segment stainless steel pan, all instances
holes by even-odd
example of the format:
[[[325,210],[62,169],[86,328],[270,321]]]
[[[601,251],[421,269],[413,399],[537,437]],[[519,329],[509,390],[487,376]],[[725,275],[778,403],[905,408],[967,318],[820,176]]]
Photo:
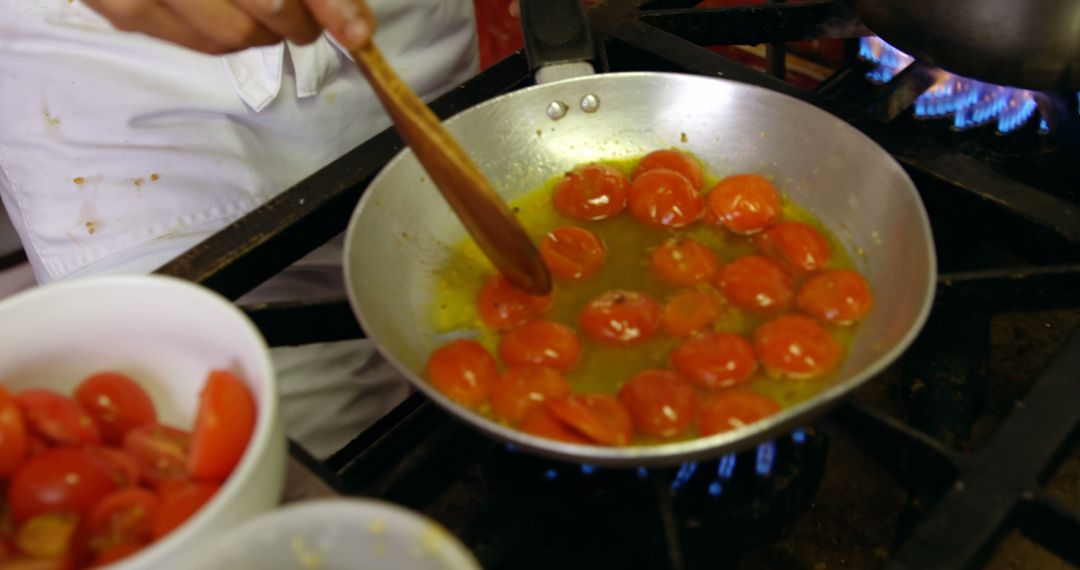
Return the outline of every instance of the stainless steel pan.
[[[805,424],[886,367],[910,344],[928,315],[937,274],[932,238],[925,210],[913,185],[899,165],[872,141],[842,121],[810,105],[772,91],[721,79],[660,73],[619,73],[567,79],[521,90],[477,105],[445,123],[502,195],[511,200],[583,162],[637,156],[659,148],[680,147],[695,153],[718,175],[746,171],[769,173],[789,198],[805,206],[829,226],[856,256],[875,293],[876,307],[858,333],[851,352],[832,385],[818,395],[771,418],[739,430],[696,440],[647,447],[613,448],[574,445],[531,436],[494,422],[448,400],[421,377],[428,353],[442,342],[429,323],[434,282],[433,271],[466,234],[410,152],[405,149],[373,181],[355,210],[346,236],[345,267],[351,302],[360,323],[382,352],[414,385],[442,407],[487,434],[544,455],[601,465],[656,465],[714,456],[775,437]],[[585,43],[586,35],[563,33],[533,36],[528,45],[559,43],[531,54],[539,66],[554,51],[562,64],[573,63],[564,56]],[[580,10],[579,0],[544,0],[544,10]],[[523,0],[525,16],[537,5]]]

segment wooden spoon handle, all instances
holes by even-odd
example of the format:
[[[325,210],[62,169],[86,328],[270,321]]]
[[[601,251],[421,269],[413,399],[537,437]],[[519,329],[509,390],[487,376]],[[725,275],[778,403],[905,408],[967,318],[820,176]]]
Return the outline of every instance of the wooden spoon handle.
[[[394,122],[399,133],[415,154],[435,184],[484,253],[515,287],[534,294],[545,294],[551,290],[550,275],[535,246],[501,197],[493,191],[485,178],[470,158],[445,129],[440,121],[422,100],[398,76],[374,44],[369,42],[368,46],[351,53]]]

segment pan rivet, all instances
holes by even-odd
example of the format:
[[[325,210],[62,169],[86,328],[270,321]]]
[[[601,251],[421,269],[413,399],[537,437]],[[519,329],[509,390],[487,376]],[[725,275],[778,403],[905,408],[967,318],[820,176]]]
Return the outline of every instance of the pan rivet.
[[[587,113],[594,113],[599,109],[600,103],[599,98],[594,94],[587,94],[581,99],[580,106],[582,110]]]
[[[559,120],[565,116],[569,109],[568,105],[560,101],[552,101],[547,107],[547,115],[553,120]]]

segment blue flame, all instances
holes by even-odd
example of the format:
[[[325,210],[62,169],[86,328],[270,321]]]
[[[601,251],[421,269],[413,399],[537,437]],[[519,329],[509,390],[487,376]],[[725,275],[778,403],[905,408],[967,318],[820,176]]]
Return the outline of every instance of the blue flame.
[[[648,477],[648,472],[647,468],[643,467],[638,467],[637,470],[637,477],[640,479],[644,479]]]
[[[543,473],[543,476],[550,481],[551,480],[555,480],[559,475],[558,471],[554,469],[549,469]]]
[[[1045,118],[1041,116],[1040,120],[1039,131],[1043,133],[1048,133],[1050,129],[1048,124]]]
[[[728,454],[723,456],[718,465],[718,476],[724,480],[730,479],[733,475],[737,460],[737,455],[733,453]]]
[[[595,467],[591,465],[586,464],[582,464],[580,467],[582,473],[586,475],[590,475],[596,471]]]
[[[953,118],[953,127],[961,130],[996,122],[998,132],[1007,133],[1015,130],[1026,124],[1038,108],[1032,91],[989,84],[940,71],[937,82],[917,98],[914,104],[915,116],[921,118]],[[915,60],[878,37],[865,37],[860,40],[860,58],[877,65],[865,77],[876,83],[887,83]],[[1040,123],[1040,130],[1050,131],[1047,123],[1043,117]]]
[[[718,497],[722,494],[723,488],[720,482],[716,481],[709,484],[708,493],[713,497]]]
[[[767,476],[771,472],[775,458],[775,444],[771,442],[760,445],[757,450],[756,465],[756,472],[761,476]]]
[[[672,482],[671,487],[673,491],[677,491],[687,483],[693,476],[697,468],[697,462],[689,462],[683,464],[680,468]]]
[[[801,429],[796,429],[792,434],[792,438],[793,442],[797,444],[802,444],[806,442],[807,436],[805,430]]]

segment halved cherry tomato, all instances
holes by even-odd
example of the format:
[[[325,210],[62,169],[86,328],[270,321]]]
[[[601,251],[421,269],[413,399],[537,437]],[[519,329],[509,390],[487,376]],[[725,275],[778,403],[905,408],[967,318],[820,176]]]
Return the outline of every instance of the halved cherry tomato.
[[[37,558],[58,558],[69,552],[79,523],[79,516],[71,512],[53,512],[34,516],[21,524],[15,534],[14,541],[18,549],[25,554]]]
[[[620,290],[611,290],[590,301],[578,318],[583,331],[593,339],[614,344],[629,344],[644,341],[656,334],[661,326],[662,318],[662,309],[657,301],[642,293]]]
[[[11,476],[27,456],[29,445],[25,426],[21,412],[15,400],[4,386],[0,385],[0,479],[6,479]]]
[[[132,454],[122,449],[105,447],[86,448],[93,453],[97,454],[110,471],[113,477],[114,482],[118,488],[126,488],[138,485],[140,478],[139,462]]]
[[[542,260],[556,277],[567,280],[576,280],[586,278],[599,271],[606,257],[606,249],[601,240],[594,234],[586,229],[575,227],[563,227],[550,231],[541,241],[539,250]]]
[[[40,514],[60,512],[72,512],[85,517],[101,498],[116,488],[111,473],[98,456],[87,450],[71,447],[54,448],[26,462],[14,473],[7,491],[7,498],[13,518],[18,524]]]
[[[823,321],[837,325],[851,325],[863,319],[871,309],[873,301],[868,283],[859,273],[849,270],[828,270],[815,275],[803,284],[796,297],[796,306],[802,311]]]
[[[731,231],[740,234],[751,234],[765,229],[780,215],[782,207],[780,196],[775,187],[764,177],[754,174],[741,174],[728,177],[717,183],[706,196],[707,206],[705,214],[706,220],[722,225]]]
[[[757,368],[757,363],[751,343],[737,334],[725,332],[713,332],[689,338],[673,350],[671,357],[671,363],[674,368],[688,378],[707,388],[724,388],[744,383],[749,380]]]
[[[49,449],[48,444],[40,437],[31,433],[27,433],[27,459],[34,457],[43,453]]]
[[[715,253],[704,245],[688,238],[672,238],[667,240],[653,251],[651,257],[651,267],[654,273],[663,281],[670,284],[684,286],[690,286],[710,282],[715,276],[719,268],[720,263]]]
[[[617,400],[609,396],[598,394],[576,394],[560,399],[553,398],[546,400],[545,404],[550,412],[557,418],[596,443],[613,446],[625,446],[631,443],[633,435],[633,424],[629,414],[623,405]]]
[[[537,320],[520,326],[507,331],[503,336],[498,347],[499,354],[505,363],[510,366],[542,365],[564,371],[573,367],[580,360],[581,346],[576,333],[568,327],[551,321]]]
[[[712,290],[688,290],[680,293],[668,300],[664,308],[663,319],[663,327],[667,333],[676,336],[687,336],[699,330],[706,328],[718,318],[722,310],[723,306],[719,296]]]
[[[173,490],[169,493],[161,496],[153,526],[153,534],[155,539],[163,537],[181,525],[204,505],[211,500],[219,488],[218,484],[190,483]]]
[[[509,368],[491,387],[491,401],[492,409],[496,416],[508,422],[515,423],[522,421],[526,414],[534,408],[542,405],[547,398],[560,398],[569,395],[571,391],[570,386],[557,370],[542,366],[521,366]]]
[[[812,226],[800,222],[780,221],[754,237],[754,242],[765,255],[784,262],[792,269],[799,272],[811,272],[820,268],[829,260],[830,254],[828,241],[822,233]]]
[[[461,339],[445,344],[432,353],[427,364],[427,376],[432,385],[453,400],[467,406],[479,406],[487,399],[491,386],[498,377],[498,366],[493,356],[478,341]]]
[[[628,202],[628,208],[631,215],[637,219],[651,226],[659,228],[678,228],[692,224],[699,218],[703,206],[701,196],[688,179],[677,172],[665,169],[645,171],[632,182]]]
[[[101,430],[104,440],[109,444],[120,445],[127,430],[157,421],[157,415],[152,401],[147,393],[134,381],[125,375],[113,372],[102,372],[89,377],[80,384],[75,392],[75,398],[82,408],[92,416]]]
[[[813,319],[801,315],[789,314],[772,319],[759,327],[754,334],[754,347],[758,357],[771,375],[795,378],[809,378],[821,375],[833,369],[840,361],[842,354],[842,346],[834,337]]]
[[[696,394],[692,385],[684,378],[675,372],[664,370],[646,370],[635,375],[619,390],[618,398],[628,411],[638,432],[647,435],[661,437],[673,437],[685,433],[694,421],[696,410]]]
[[[521,431],[544,438],[576,444],[593,444],[590,440],[561,421],[544,406],[537,406],[527,412],[519,427]]]
[[[754,393],[741,390],[728,390],[709,395],[702,404],[699,413],[699,433],[704,436],[730,431],[753,423],[779,412],[781,408],[779,404],[770,398]]]
[[[243,457],[255,428],[257,409],[251,392],[246,384],[234,374],[225,370],[211,370],[201,392],[187,464],[188,471],[194,480],[210,482],[222,482],[227,478]]]
[[[718,281],[718,287],[733,304],[748,310],[765,313],[781,311],[789,307],[794,296],[795,283],[791,275],[777,263],[767,258],[759,256],[744,256],[721,268]]]
[[[90,568],[99,568],[122,560],[143,549],[148,544],[141,542],[126,542],[115,545],[103,550],[95,556],[91,564]]]
[[[541,296],[534,296],[513,287],[502,275],[498,274],[487,279],[479,292],[477,303],[477,310],[480,318],[487,326],[497,330],[504,330],[524,323],[540,316],[552,306],[554,299],[553,293]]]
[[[138,461],[141,479],[149,485],[155,487],[167,480],[179,478],[187,478],[187,458],[191,443],[191,436],[188,432],[168,426],[155,423],[130,430],[125,437],[124,449]]]
[[[665,149],[652,152],[642,158],[633,171],[632,178],[636,179],[642,173],[653,170],[662,169],[672,170],[681,174],[690,181],[693,187],[700,190],[704,185],[704,176],[701,166],[694,157],[675,149]]]
[[[19,393],[14,397],[31,432],[38,434],[50,443],[61,445],[81,445],[85,444],[98,445],[102,442],[101,432],[89,414],[82,410],[74,400],[53,391],[44,389],[29,389]]]
[[[568,217],[583,220],[597,220],[609,218],[619,214],[625,206],[631,183],[620,171],[608,166],[592,164],[569,171],[556,186],[553,196],[553,204],[560,213]]]
[[[88,543],[91,550],[101,552],[120,544],[148,542],[152,540],[159,502],[158,497],[153,493],[141,488],[119,490],[106,496],[95,506],[86,522],[86,531],[89,537]]]

